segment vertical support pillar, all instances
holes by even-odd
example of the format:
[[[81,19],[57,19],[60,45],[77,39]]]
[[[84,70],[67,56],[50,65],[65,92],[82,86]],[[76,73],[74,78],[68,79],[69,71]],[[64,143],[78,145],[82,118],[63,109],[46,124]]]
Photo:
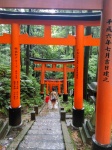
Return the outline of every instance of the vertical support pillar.
[[[57,85],[58,95],[59,93],[59,81],[57,81]]]
[[[84,59],[84,26],[82,25],[78,25],[76,28],[76,37],[77,35],[76,42],[75,59],[75,74],[74,72],[75,78],[74,76],[75,82],[74,80],[75,87],[75,91],[74,95],[75,95],[74,99],[73,116],[73,127],[74,125],[77,129],[77,127],[81,127],[83,122],[84,122],[84,116],[83,99],[83,75]]]
[[[42,95],[42,98],[44,98],[44,84],[45,72],[45,64],[43,62],[42,66],[41,75],[41,90],[40,94]]]
[[[46,83],[46,94],[47,96],[49,92],[48,91],[48,80]]]
[[[44,37],[48,38],[47,39],[51,38],[51,25],[46,25],[45,28],[44,33]]]
[[[54,64],[53,63],[52,68],[56,69],[56,64]]]
[[[58,86],[59,96],[61,96],[61,83],[62,82],[58,81]]]
[[[52,80],[50,83],[50,92],[52,92]]]
[[[87,100],[88,98],[87,91],[88,77],[88,70],[89,62],[89,58],[90,46],[86,46],[84,52],[84,78],[83,91],[83,98]],[[89,27],[86,27],[86,35],[91,35],[91,26],[87,26]],[[91,13],[91,10],[90,11]]]
[[[64,82],[64,89],[63,100],[64,102],[68,101],[68,97],[67,88],[67,71],[66,64],[63,64],[63,68]]]
[[[104,0],[102,5],[103,5],[102,19],[101,30],[101,39],[99,56],[98,73],[98,84],[97,91],[96,110],[96,125],[95,134],[92,138],[92,150],[112,150],[111,135],[111,126],[112,104],[112,7],[111,9],[112,4],[112,0]]]
[[[11,32],[12,30],[11,35],[11,97],[9,111],[9,125],[13,126],[17,126],[21,124],[21,114],[20,97],[20,51],[19,38],[20,30],[19,25],[14,23],[14,24],[11,25]]]

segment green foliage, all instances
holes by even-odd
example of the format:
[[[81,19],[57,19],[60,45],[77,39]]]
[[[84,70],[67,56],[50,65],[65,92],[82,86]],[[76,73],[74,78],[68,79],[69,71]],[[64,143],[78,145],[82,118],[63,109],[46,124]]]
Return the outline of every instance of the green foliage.
[[[22,106],[26,106],[31,107],[35,105],[39,105],[40,106],[43,102],[41,98],[39,93],[40,91],[40,86],[39,84],[34,77],[31,76],[29,77],[26,76],[25,73],[22,72],[21,75],[21,102]],[[11,90],[10,85],[11,87],[10,75],[11,77],[10,73],[9,68],[8,66],[3,66],[1,67],[0,68],[0,94],[1,92],[0,101],[0,112],[6,115],[7,115],[7,111],[10,104],[10,94]]]
[[[95,27],[94,25],[92,28],[91,26],[91,32],[93,33],[93,37],[98,38],[100,37],[100,26]]]
[[[95,107],[93,103],[87,102],[89,101],[84,100],[84,112],[85,118],[91,118],[94,111],[95,111]],[[72,109],[73,107],[72,102],[73,104],[74,98],[69,96],[68,97],[68,102],[65,103],[65,101],[64,103],[61,96],[60,100],[60,104],[63,108],[64,106],[65,111],[68,113],[72,113]]]
[[[89,102],[85,100],[84,101],[84,112],[85,118],[91,118],[93,113],[95,109],[95,108],[94,104]]]
[[[21,77],[21,79],[23,75],[24,79],[25,80],[21,80],[21,96],[22,104],[32,107],[30,106],[38,105],[36,104],[41,105],[43,103],[40,96],[39,91],[40,93],[40,85],[36,80],[35,78],[31,76],[29,77],[28,77],[23,73]]]
[[[64,108],[67,113],[71,113],[72,111],[73,106],[72,105],[73,101],[73,97],[68,96],[68,102],[64,103],[66,102],[63,102],[62,98],[60,99],[60,103],[63,108],[64,106]]]
[[[72,77],[73,78],[69,78],[68,81],[69,85],[68,88],[69,90],[74,89],[74,78]]]
[[[91,55],[91,58],[89,60],[89,71],[88,69],[89,81],[90,83],[94,81],[96,81],[97,71],[98,59],[98,55]]]
[[[0,48],[0,62],[1,66],[9,66],[10,64],[10,47],[7,43],[7,45],[2,45],[1,43]]]

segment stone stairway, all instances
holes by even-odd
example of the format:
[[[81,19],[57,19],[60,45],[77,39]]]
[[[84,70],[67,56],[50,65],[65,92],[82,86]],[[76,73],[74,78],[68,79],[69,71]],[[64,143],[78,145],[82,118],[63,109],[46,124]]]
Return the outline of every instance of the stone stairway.
[[[36,115],[36,119],[30,130],[29,130],[27,134],[24,138],[24,139],[20,144],[18,148],[18,150],[51,150],[65,150],[65,146],[64,144],[62,132],[61,127],[60,116],[59,109],[54,109],[48,110],[46,107],[46,105],[37,117]]]

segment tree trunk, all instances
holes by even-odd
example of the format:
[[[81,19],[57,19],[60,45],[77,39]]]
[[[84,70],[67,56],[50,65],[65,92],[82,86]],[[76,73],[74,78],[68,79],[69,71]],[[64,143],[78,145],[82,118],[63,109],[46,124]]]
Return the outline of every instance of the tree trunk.
[[[30,45],[27,45],[26,48],[26,73],[27,77],[29,74],[29,70],[30,60],[29,61],[30,51],[29,53],[30,49]],[[30,25],[27,25],[27,32],[29,36],[30,33]],[[29,12],[31,12],[31,9],[29,9]]]
[[[88,68],[89,60],[89,56],[90,46],[86,46],[85,48],[84,55],[84,77],[83,84],[84,82],[83,87],[83,95],[84,99],[88,100],[87,99],[87,91],[88,77]],[[86,35],[90,35],[91,33],[91,27],[87,27],[86,30]]]

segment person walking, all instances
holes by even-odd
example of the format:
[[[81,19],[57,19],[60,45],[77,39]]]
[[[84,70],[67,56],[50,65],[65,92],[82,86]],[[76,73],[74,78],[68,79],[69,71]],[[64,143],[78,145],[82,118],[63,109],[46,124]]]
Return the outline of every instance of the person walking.
[[[50,92],[50,98],[52,106],[52,108],[53,110],[56,103],[57,99],[58,101],[58,97],[57,93],[53,87],[51,94]]]

